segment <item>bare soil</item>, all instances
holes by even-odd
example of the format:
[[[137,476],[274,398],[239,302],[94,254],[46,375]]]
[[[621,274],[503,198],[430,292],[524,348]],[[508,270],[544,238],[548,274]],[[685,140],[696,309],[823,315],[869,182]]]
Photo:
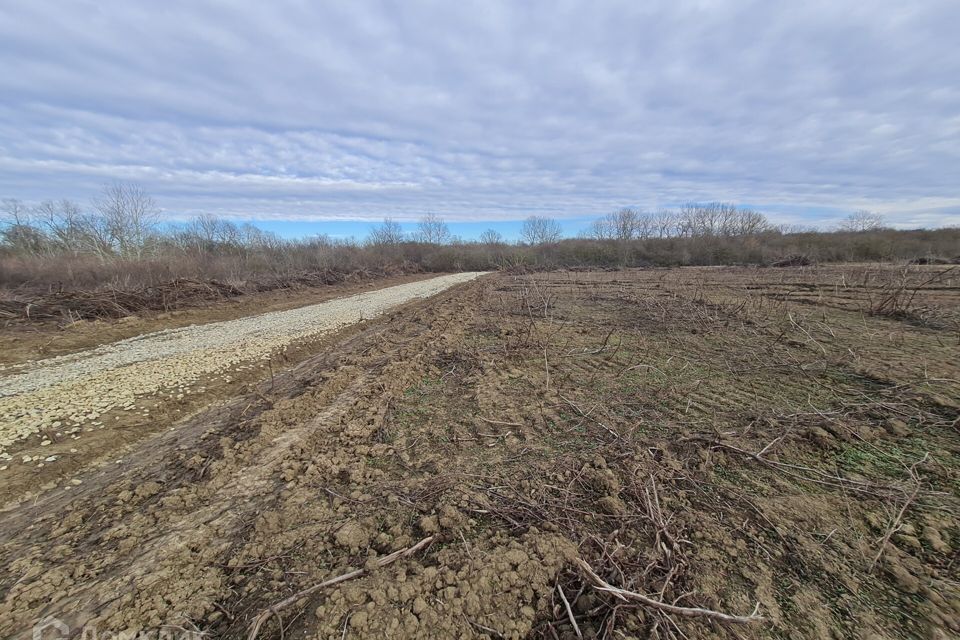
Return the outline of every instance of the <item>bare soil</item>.
[[[908,269],[858,266],[769,269],[729,268],[491,275],[346,330],[292,367],[133,445],[120,462],[77,467],[75,478],[6,509],[0,527],[0,636],[28,636],[37,620],[54,615],[73,630],[203,632],[209,637],[245,638],[258,615],[283,602],[258,630],[258,637],[757,638],[950,638],[960,633],[960,323],[960,274],[928,265]],[[298,592],[360,568],[355,577],[297,598]],[[383,567],[377,562],[430,538],[423,546]],[[750,622],[720,621],[715,614],[750,617]],[[628,593],[622,597],[600,587],[596,579]]]
[[[215,300],[205,300],[193,306],[167,311],[147,310],[142,313],[114,320],[106,319],[71,321],[49,321],[25,322],[18,318],[5,320],[0,328],[0,372],[11,366],[34,360],[69,354],[96,346],[159,330],[224,321],[259,313],[284,310],[321,302],[343,296],[434,277],[439,274],[407,274],[364,280],[351,280],[329,285],[291,289],[277,289]]]

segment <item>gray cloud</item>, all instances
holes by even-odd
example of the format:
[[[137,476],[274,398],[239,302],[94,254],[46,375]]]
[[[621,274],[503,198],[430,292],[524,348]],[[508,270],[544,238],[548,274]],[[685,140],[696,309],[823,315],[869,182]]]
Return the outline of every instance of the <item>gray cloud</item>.
[[[729,1],[638,3],[433,3],[187,2],[147,3],[30,1],[0,6],[0,194],[32,200],[64,196],[85,199],[111,178],[142,182],[171,215],[204,211],[265,218],[412,217],[431,210],[453,219],[506,219],[539,212],[563,216],[594,215],[625,205],[657,206],[692,200],[720,199],[770,208],[784,219],[803,220],[805,208],[877,209],[899,224],[960,224],[960,49],[954,42],[960,7],[954,0],[796,3]]]

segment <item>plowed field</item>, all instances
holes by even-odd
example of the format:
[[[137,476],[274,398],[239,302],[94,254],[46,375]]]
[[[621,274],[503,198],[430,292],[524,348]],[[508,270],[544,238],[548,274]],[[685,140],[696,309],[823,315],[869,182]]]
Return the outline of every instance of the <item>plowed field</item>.
[[[490,274],[384,312],[290,351],[286,361],[244,372],[244,382],[215,404],[180,414],[158,407],[151,434],[128,439],[117,460],[86,449],[44,487],[17,484],[0,519],[0,636],[30,637],[36,624],[62,624],[70,635],[113,632],[173,637],[620,638],[950,638],[960,632],[960,271],[855,266],[784,269],[744,268]],[[11,398],[36,392],[23,386]]]

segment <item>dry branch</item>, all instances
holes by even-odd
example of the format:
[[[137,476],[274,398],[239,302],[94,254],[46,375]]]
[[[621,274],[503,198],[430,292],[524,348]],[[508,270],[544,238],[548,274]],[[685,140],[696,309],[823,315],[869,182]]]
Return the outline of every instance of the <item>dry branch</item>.
[[[907,497],[898,513],[885,533],[881,540],[878,551],[871,563],[869,570],[872,571],[881,558],[889,541],[893,534],[902,528],[902,519],[909,507],[913,503],[921,489],[922,483],[917,467],[926,462],[929,458],[929,453],[926,453],[923,458],[912,465],[909,470],[910,475],[915,484],[913,492]]]
[[[705,618],[722,622],[742,624],[763,621],[763,617],[758,614],[759,608],[759,601],[752,613],[747,616],[734,615],[703,608],[677,606],[650,598],[642,594],[615,587],[604,581],[583,559],[575,559],[577,564],[586,577],[594,586],[598,590],[610,593],[624,601],[632,600],[665,612],[686,617]]]
[[[774,461],[752,452],[708,438],[700,436],[691,436],[681,440],[709,442],[713,448],[718,448],[738,453],[755,460],[768,467],[779,471],[793,478],[835,488],[843,488],[878,497],[884,497],[904,493],[903,488],[854,480],[837,475],[831,475],[810,467]]]
[[[327,587],[359,577],[369,572],[365,567],[332,578],[302,590],[283,600],[269,607],[257,615],[250,627],[247,640],[255,640],[263,624],[273,615],[278,615],[279,611],[293,604],[315,592]],[[435,536],[428,536],[413,546],[396,551],[376,561],[377,567],[384,567],[403,557],[410,556],[434,541]]]
[[[565,607],[568,618],[569,619],[578,638],[583,638],[583,636],[572,610],[569,602],[564,593],[561,585],[557,584],[556,588],[560,595],[562,601]]]
[[[507,426],[523,427],[524,425],[521,423],[495,420],[487,418],[483,416],[478,416],[479,419],[489,424]]]

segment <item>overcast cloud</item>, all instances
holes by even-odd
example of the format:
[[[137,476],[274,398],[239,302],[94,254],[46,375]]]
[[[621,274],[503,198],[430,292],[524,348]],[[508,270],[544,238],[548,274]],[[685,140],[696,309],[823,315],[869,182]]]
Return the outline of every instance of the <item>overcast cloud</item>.
[[[521,218],[533,213],[575,218],[600,214],[621,206],[655,207],[689,201],[721,200],[757,206],[778,220],[816,223],[861,207],[882,211],[898,226],[960,224],[960,1],[886,1],[514,2],[137,2],[3,1],[0,14],[0,195],[32,201],[63,197],[85,200],[109,180],[131,180],[144,184],[171,218],[202,212],[260,219],[413,218],[431,210],[452,220]]]

